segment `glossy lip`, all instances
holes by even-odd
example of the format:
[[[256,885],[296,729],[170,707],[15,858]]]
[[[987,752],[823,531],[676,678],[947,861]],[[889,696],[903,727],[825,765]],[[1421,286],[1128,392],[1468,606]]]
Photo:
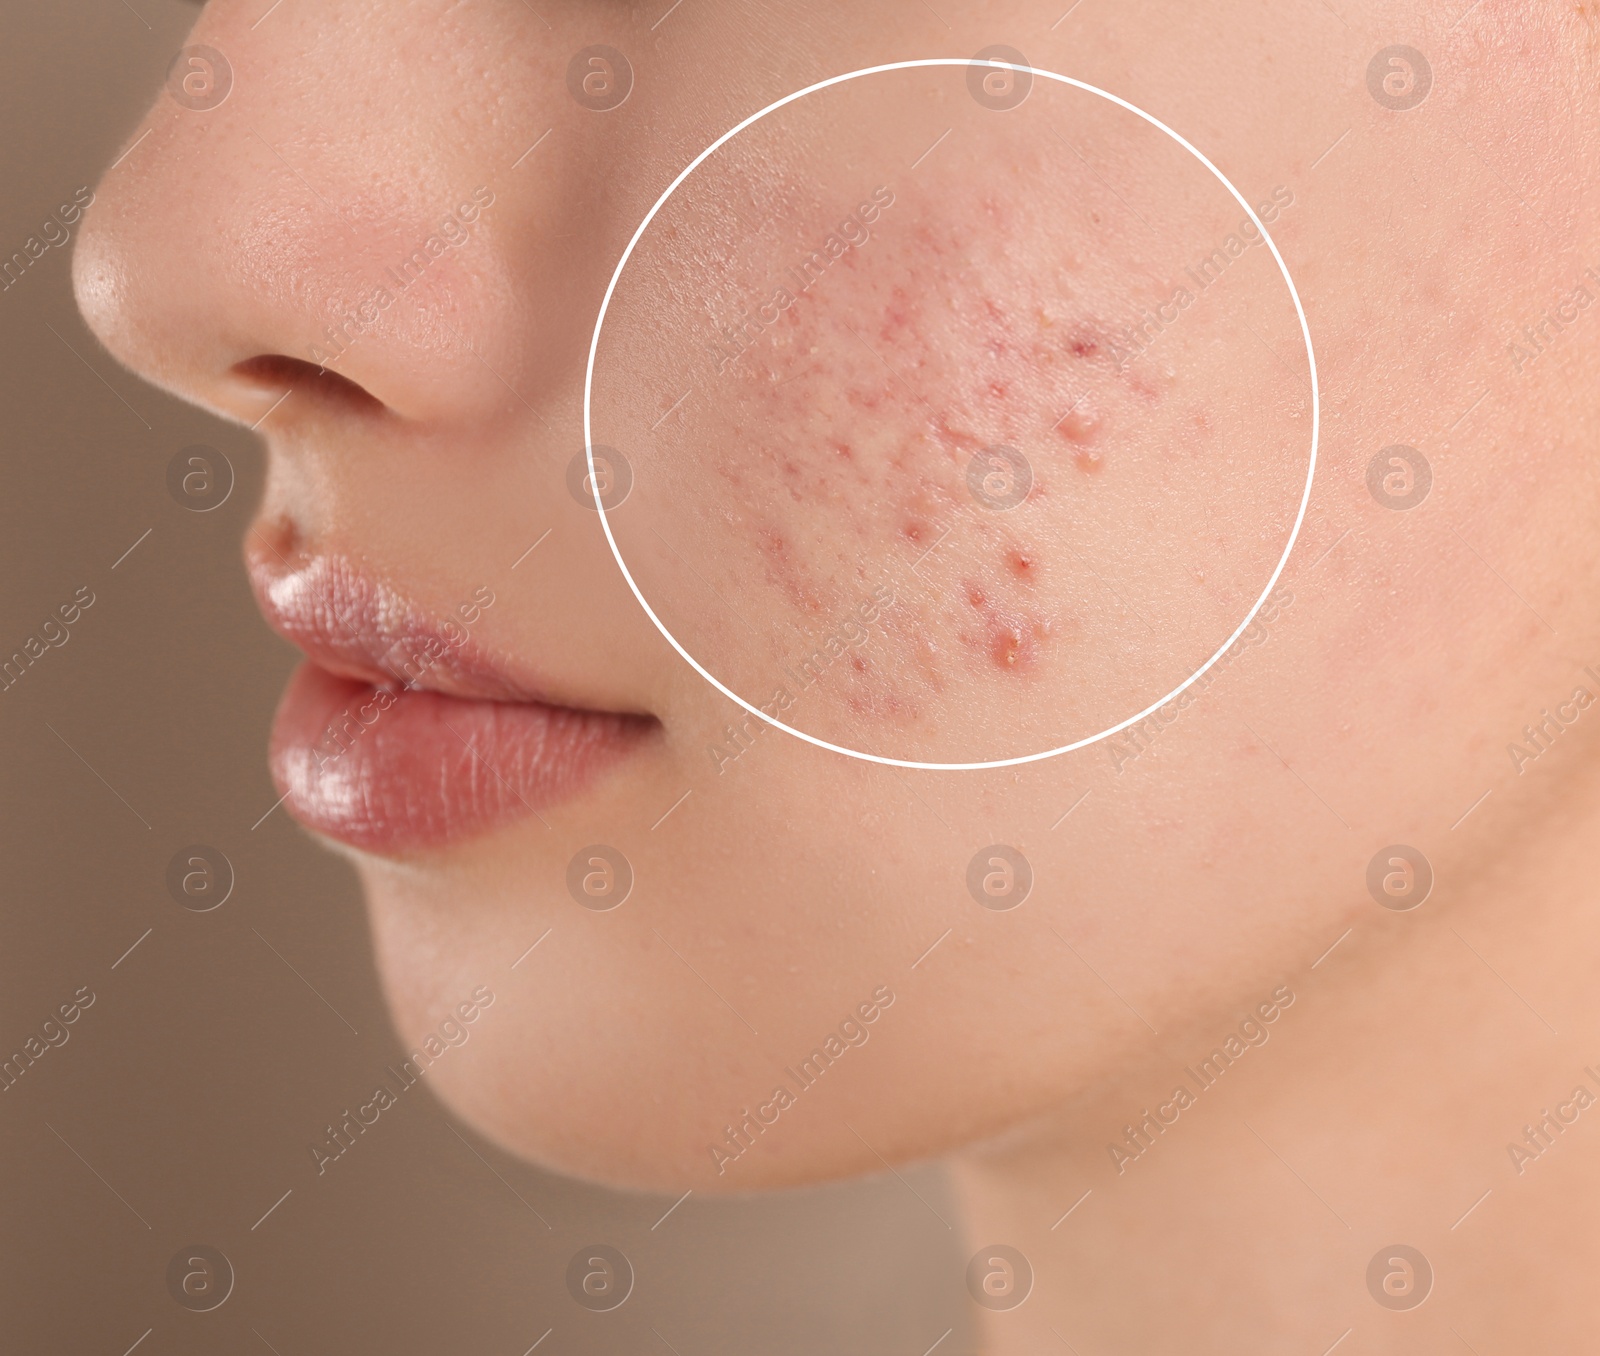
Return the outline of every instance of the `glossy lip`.
[[[269,624],[309,657],[288,684],[275,719],[269,757],[274,780],[292,814],[309,828],[352,846],[389,855],[443,846],[487,831],[579,794],[602,772],[661,728],[650,715],[584,709],[491,656],[469,636],[483,609],[481,591],[461,605],[461,619],[435,623],[397,591],[361,572],[342,556],[301,551],[284,534],[282,551],[258,528],[246,545],[253,591]]]
[[[319,666],[339,676],[367,681],[376,686],[418,687],[455,696],[512,702],[563,704],[538,682],[507,676],[507,665],[488,657],[470,637],[470,622],[435,623],[395,590],[368,577],[340,555],[282,551],[257,530],[246,541],[246,562],[257,601],[269,625]]]

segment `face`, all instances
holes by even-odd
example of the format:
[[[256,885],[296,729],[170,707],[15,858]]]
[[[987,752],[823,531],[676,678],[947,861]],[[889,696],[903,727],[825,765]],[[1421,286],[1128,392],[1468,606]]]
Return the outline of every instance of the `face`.
[[[212,107],[215,56],[177,72],[98,191],[74,256],[80,305],[108,348],[151,380],[262,433],[270,475],[245,554],[267,619],[309,655],[280,708],[270,760],[291,811],[353,857],[366,888],[378,961],[402,1039],[420,1052],[469,1007],[474,1038],[430,1071],[436,1090],[488,1135],[544,1165],[617,1184],[739,1191],[850,1175],[1016,1130],[1147,1054],[1146,1036],[1248,1008],[1370,905],[1366,865],[1387,843],[1417,844],[1443,879],[1487,846],[1453,830],[1491,751],[1579,687],[1574,657],[1600,657],[1591,437],[1600,279],[1594,165],[1595,18],[1486,0],[1469,28],[1432,2],[1323,18],[1245,5],[1056,11],[1016,2],[936,24],[923,6],[687,4],[658,20],[590,3],[282,6],[214,0],[189,40],[226,58],[232,88]],[[1195,143],[1238,192],[1159,126],[1085,88],[966,66],[891,71],[835,84],[772,111],[673,182],[722,133],[781,97],[844,71],[985,47],[1000,37],[1033,63],[1117,94]],[[1392,33],[1425,35],[1432,86],[1406,57],[1366,72]],[[1513,781],[1505,794],[1530,821],[1559,790]]]

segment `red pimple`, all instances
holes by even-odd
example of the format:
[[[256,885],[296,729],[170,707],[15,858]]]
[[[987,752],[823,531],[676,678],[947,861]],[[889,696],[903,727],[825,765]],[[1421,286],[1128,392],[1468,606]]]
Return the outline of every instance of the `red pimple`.
[[[1066,339],[1068,351],[1080,359],[1093,358],[1099,354],[1102,346],[1098,335],[1089,325],[1076,325]]]
[[[1087,445],[1097,441],[1102,431],[1103,421],[1091,405],[1082,402],[1066,414],[1057,424],[1056,429],[1059,435],[1076,444]]]
[[[1033,578],[1034,564],[1030,557],[1014,550],[1007,553],[1005,560],[1006,567],[1012,575],[1020,579],[1025,579],[1031,582]]]
[[[988,385],[988,391],[990,395],[998,399],[1005,399],[1008,393],[1008,387],[1004,382],[998,381],[991,381]]]
[[[993,662],[1003,671],[1014,671],[1025,658],[1024,654],[1025,636],[1020,628],[1012,625],[998,624],[991,630],[989,650]]]
[[[996,667],[1005,672],[1019,672],[1032,668],[1037,658],[1038,643],[1048,636],[1050,629],[1049,623],[1038,621],[1026,624],[1009,617],[996,617],[991,624],[989,639],[989,655]]]

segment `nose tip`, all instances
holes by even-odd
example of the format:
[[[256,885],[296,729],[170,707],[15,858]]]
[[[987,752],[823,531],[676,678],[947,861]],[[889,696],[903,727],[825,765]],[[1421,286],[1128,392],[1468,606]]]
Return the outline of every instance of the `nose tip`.
[[[426,131],[406,135],[375,164],[373,143],[331,136],[323,129],[340,114],[318,91],[341,89],[338,99],[371,97],[371,90],[352,92],[349,68],[317,80],[317,49],[280,48],[240,27],[190,38],[233,53],[230,96],[213,107],[191,108],[164,90],[98,188],[77,242],[73,271],[77,301],[88,325],[117,359],[161,387],[230,418],[253,424],[289,384],[348,410],[383,408],[410,420],[450,420],[506,401],[506,370],[519,364],[507,276],[482,150]]]

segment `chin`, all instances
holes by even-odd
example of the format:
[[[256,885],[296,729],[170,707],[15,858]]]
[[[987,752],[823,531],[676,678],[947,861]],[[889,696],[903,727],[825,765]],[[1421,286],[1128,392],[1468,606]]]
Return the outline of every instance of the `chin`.
[[[930,1128],[902,1115],[902,1093],[886,1104],[880,1067],[836,1068],[828,1083],[796,1088],[803,1075],[755,1058],[737,1037],[716,1037],[670,996],[629,993],[629,976],[597,984],[551,955],[546,972],[524,976],[532,959],[502,982],[476,980],[479,968],[429,947],[418,947],[404,964],[380,944],[380,962],[399,1040],[413,1066],[418,1052],[430,1061],[419,1079],[459,1120],[509,1154],[551,1172],[618,1189],[660,1193],[743,1194],[818,1185],[882,1171],[886,1163],[930,1157],[955,1145],[929,1137]],[[476,994],[477,1013],[464,1042],[452,1046],[440,1040],[442,993]]]
[[[377,861],[358,853],[380,974],[401,1053],[383,1072],[387,1085],[413,1075],[461,1122],[511,1155],[549,1171],[614,1188],[661,1193],[739,1193],[813,1184],[859,1174],[875,1165],[860,1147],[816,1141],[820,1123],[833,1119],[820,1104],[812,1116],[772,1115],[773,1068],[724,1028],[725,1013],[711,1011],[679,983],[660,984],[660,951],[632,947],[585,951],[580,926],[564,918],[558,906],[531,907],[526,892],[481,889],[489,852],[481,851],[454,873],[436,863]],[[751,1118],[746,1150],[732,1167],[712,1153],[746,1111]],[[765,1105],[771,1125],[754,1119]]]

